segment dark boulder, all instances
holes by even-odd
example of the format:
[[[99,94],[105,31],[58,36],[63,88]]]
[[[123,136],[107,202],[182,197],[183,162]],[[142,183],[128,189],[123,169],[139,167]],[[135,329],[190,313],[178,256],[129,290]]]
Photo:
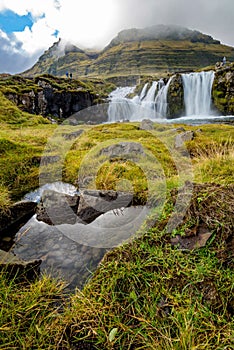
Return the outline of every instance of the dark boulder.
[[[71,224],[75,224],[77,220],[77,216],[76,214],[78,209],[79,199],[78,195],[71,196],[66,194],[57,192],[52,190],[45,190],[43,193],[40,203],[39,203],[36,211],[37,215],[37,220],[42,221],[50,225],[58,225],[66,223]]]

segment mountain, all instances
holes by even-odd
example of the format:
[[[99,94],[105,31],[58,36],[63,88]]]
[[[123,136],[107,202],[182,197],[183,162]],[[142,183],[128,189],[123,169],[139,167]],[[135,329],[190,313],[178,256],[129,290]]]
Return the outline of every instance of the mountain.
[[[96,52],[91,52],[87,50],[83,50],[60,39],[41,56],[38,61],[33,67],[22,74],[26,76],[34,76],[47,73],[59,76],[65,76],[66,72],[72,73],[74,78],[91,77],[109,77],[150,75],[183,71],[189,71],[198,69],[206,66],[213,65],[225,56],[230,61],[234,61],[234,48],[222,44],[210,36],[197,31],[178,26],[155,25],[155,26],[139,29],[130,29],[121,31],[102,51]]]

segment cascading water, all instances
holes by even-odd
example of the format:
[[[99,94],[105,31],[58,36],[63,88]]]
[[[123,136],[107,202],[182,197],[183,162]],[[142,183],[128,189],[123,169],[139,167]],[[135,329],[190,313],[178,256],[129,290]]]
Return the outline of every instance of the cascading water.
[[[211,115],[211,93],[214,77],[214,71],[209,71],[207,72],[192,73],[186,74],[182,74],[182,78],[184,91],[185,115],[188,116],[207,116]]]
[[[159,85],[161,82],[161,86],[155,100],[156,112],[157,115],[161,118],[165,118],[167,114],[167,106],[168,108],[167,100],[167,96],[169,87],[173,76],[168,80],[168,81],[166,85],[165,85],[163,80],[162,79],[159,81]]]
[[[135,103],[130,99],[126,97],[126,96],[134,91],[135,87],[120,87],[115,90],[109,95],[110,101],[108,109],[108,121],[111,122],[115,122],[121,120],[130,120],[131,116],[135,114]]]
[[[166,118],[167,108],[167,94],[170,82],[172,78],[170,78],[166,85],[162,79],[158,81],[153,81],[149,88],[149,82],[145,84],[140,94],[136,96],[131,99],[126,97],[129,93],[134,91],[134,88],[124,87],[126,88],[118,88],[110,94],[110,100],[108,111],[108,122],[115,122],[121,120],[141,120],[147,118],[147,119]]]

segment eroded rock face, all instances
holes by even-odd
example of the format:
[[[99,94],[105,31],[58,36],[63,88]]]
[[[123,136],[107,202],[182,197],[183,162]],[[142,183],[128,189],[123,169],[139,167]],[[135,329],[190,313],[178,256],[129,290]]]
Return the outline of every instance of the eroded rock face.
[[[91,222],[97,218],[98,216],[111,210],[130,206],[132,202],[132,193],[127,193],[112,191],[84,190],[79,196],[79,194],[72,196],[51,190],[45,190],[36,211],[38,221],[42,221],[50,225],[54,225],[69,224],[73,225],[78,222],[86,224]]]
[[[212,93],[213,101],[215,106],[218,110],[220,112],[224,115],[233,115],[234,113],[234,64],[227,64],[227,65],[216,70],[215,75],[214,83],[213,84]]]
[[[184,92],[182,78],[180,74],[176,74],[172,79],[168,90],[168,94],[167,98],[168,106],[167,117],[168,119],[181,117],[184,113],[185,112],[184,99]]]
[[[59,118],[67,118],[79,111],[93,105],[95,96],[88,91],[64,91],[60,92],[56,91],[52,86],[42,86],[43,90],[38,92],[30,91],[32,92],[21,94],[7,94],[8,98],[23,109],[23,110],[32,114],[39,114],[45,116],[51,116]]]
[[[65,140],[72,140],[77,138],[85,131],[81,129],[82,130],[78,130],[67,134],[65,133],[62,134],[62,136],[63,136]]]

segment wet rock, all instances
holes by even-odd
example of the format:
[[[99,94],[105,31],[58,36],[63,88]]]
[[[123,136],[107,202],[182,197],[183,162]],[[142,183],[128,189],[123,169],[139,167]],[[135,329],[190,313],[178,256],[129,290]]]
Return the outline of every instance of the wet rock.
[[[190,141],[194,139],[194,132],[192,131],[188,131],[184,132],[180,134],[178,134],[175,138],[175,148],[178,148],[183,147],[184,143],[185,142]]]
[[[50,225],[57,225],[66,223],[71,224],[75,224],[77,219],[76,213],[78,208],[79,200],[79,196],[77,195],[72,196],[51,190],[44,190],[41,200],[38,206],[36,211],[37,215],[37,220],[42,221]]]
[[[28,281],[32,281],[39,276],[40,272],[40,268],[41,260],[38,260],[24,261],[19,258],[13,254],[9,252],[6,252],[2,250],[0,250],[0,271],[4,270],[4,272],[9,278],[13,278],[21,281],[23,280]]]
[[[93,190],[93,191],[86,190],[81,194],[79,204],[78,210],[78,214],[79,218],[86,223],[89,223],[96,219],[99,216],[104,213],[111,210],[116,209],[123,207],[128,207],[132,202],[132,194],[128,193],[119,192],[113,191],[97,191]]]
[[[142,130],[153,130],[154,128],[154,123],[149,119],[143,119],[140,125],[139,129]]]
[[[120,143],[112,145],[101,150],[100,155],[104,155],[109,157],[110,159],[119,158],[119,157],[123,159],[137,160],[141,157],[147,156],[146,155],[143,148],[141,144],[136,142],[120,142]]]
[[[184,114],[185,107],[184,104],[184,92],[182,78],[180,74],[176,74],[172,79],[170,84],[169,86],[167,100],[168,106],[167,117],[168,119],[172,119],[177,118]]]

